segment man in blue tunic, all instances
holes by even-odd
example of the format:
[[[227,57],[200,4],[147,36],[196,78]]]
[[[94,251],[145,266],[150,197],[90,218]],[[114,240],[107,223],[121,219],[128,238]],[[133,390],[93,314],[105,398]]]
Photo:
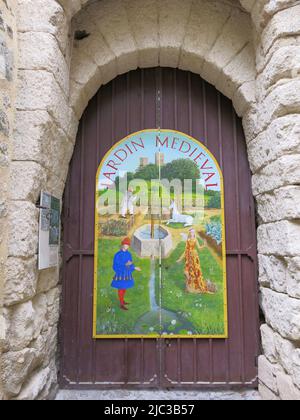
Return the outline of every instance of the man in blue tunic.
[[[128,289],[133,288],[134,286],[133,272],[142,270],[133,264],[132,256],[129,250],[131,243],[130,238],[125,238],[122,242],[122,246],[120,251],[115,255],[113,264],[113,268],[115,275],[111,285],[114,288],[118,290],[118,294],[120,302],[120,308],[125,311],[129,310],[126,306],[129,304],[125,300],[125,295]]]

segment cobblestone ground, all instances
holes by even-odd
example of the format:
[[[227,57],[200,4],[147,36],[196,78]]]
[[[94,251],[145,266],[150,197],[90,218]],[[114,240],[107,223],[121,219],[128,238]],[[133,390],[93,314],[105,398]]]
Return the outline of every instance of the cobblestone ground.
[[[252,400],[260,400],[260,397],[257,391],[221,392],[212,392],[182,391],[126,391],[122,390],[110,391],[74,391],[60,390],[55,400],[178,400],[243,400],[247,401]]]

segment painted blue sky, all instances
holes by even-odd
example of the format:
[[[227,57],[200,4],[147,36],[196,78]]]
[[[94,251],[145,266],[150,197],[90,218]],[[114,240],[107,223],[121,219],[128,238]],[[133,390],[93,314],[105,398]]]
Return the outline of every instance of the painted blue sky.
[[[119,171],[115,176],[111,176],[112,179],[119,175],[124,175],[125,172],[135,172],[140,165],[140,158],[147,157],[150,163],[155,163],[155,155],[158,151],[164,154],[164,162],[168,163],[174,160],[184,158],[193,160],[196,159],[201,172],[202,182],[207,179],[206,185],[208,189],[213,190],[220,191],[220,176],[216,165],[214,161],[203,147],[197,142],[195,142],[190,138],[181,133],[165,130],[160,135],[160,140],[165,145],[157,147],[157,143],[156,139],[159,132],[155,130],[137,134],[129,137],[120,144],[114,146],[109,155],[102,163],[103,166],[99,175],[98,188],[103,190],[103,184],[113,183],[109,181],[103,174],[117,172],[112,169],[107,167],[109,161],[121,163],[118,167]],[[121,150],[120,155],[124,161],[122,164],[113,154]],[[135,151],[132,145],[131,141],[136,141],[136,143],[144,145],[144,148],[136,147]],[[126,147],[126,143],[133,152],[135,153],[131,154]],[[168,142],[164,142],[168,136]],[[124,151],[127,150],[127,158]],[[189,153],[182,152],[189,150]],[[194,150],[194,155],[190,156]],[[201,153],[201,157],[197,158]],[[204,165],[204,169],[200,168]]]

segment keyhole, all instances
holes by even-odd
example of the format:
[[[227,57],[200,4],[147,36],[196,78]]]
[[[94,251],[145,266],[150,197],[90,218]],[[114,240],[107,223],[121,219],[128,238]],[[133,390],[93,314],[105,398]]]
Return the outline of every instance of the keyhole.
[[[165,343],[166,347],[171,347],[171,340],[165,340]]]

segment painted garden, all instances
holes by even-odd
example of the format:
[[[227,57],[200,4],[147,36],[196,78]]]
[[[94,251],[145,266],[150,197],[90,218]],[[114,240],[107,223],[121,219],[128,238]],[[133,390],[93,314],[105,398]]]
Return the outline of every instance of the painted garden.
[[[127,149],[148,147],[148,155],[143,149],[136,159],[128,157],[126,171],[122,172],[116,163],[116,156],[120,159],[129,154],[121,144],[116,146],[117,152],[112,151],[108,161],[99,167],[97,183],[96,245],[95,306],[95,337],[160,337],[225,337],[227,333],[226,300],[226,281],[224,247],[224,235],[221,176],[216,163],[205,148],[188,138],[177,139],[170,143],[168,135],[164,141],[146,131],[145,136],[131,142],[127,139]],[[166,147],[177,142],[193,153],[195,159],[181,158],[182,151],[173,150],[165,154],[150,146],[152,141]],[[177,191],[174,185],[167,187],[174,180],[185,188],[187,180],[191,180],[190,189]],[[113,183],[106,183],[112,176],[109,168],[118,169]]]

